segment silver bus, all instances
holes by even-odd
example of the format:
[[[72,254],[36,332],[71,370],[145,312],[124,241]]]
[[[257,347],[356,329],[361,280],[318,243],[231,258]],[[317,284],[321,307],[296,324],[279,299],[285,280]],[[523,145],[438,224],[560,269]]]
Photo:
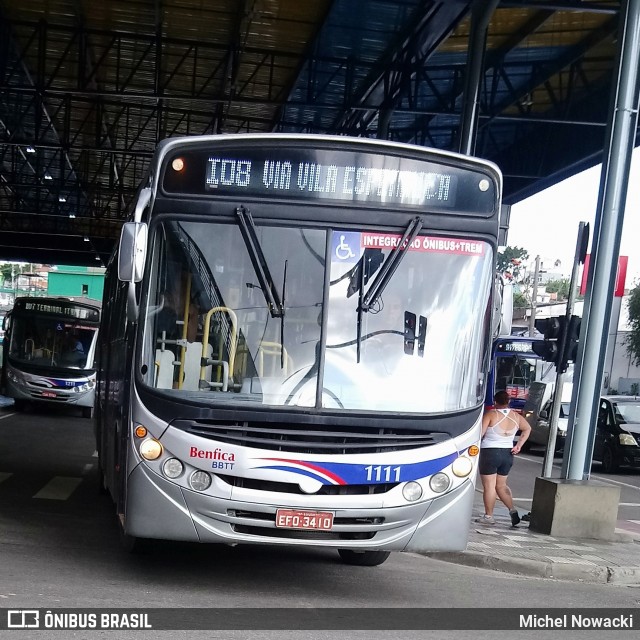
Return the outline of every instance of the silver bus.
[[[21,411],[30,403],[44,403],[80,407],[84,417],[91,417],[94,404],[96,376],[94,365],[98,330],[100,323],[100,303],[89,304],[62,297],[20,297],[15,300],[14,306],[4,319],[5,336],[3,345],[2,380],[3,395],[14,399],[14,408]]]
[[[392,550],[420,552],[465,549],[473,501],[480,429],[494,320],[494,276],[502,177],[494,164],[461,155],[377,140],[308,135],[244,134],[169,139],[159,145],[107,270],[99,351],[96,433],[102,483],[116,503],[123,542],[133,551],[153,539],[235,544],[314,545],[336,549],[345,563],[373,566],[382,563]]]

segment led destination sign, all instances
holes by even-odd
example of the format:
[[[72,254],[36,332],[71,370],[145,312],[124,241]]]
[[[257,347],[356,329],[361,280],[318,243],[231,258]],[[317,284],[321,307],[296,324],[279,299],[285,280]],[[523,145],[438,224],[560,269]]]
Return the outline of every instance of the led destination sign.
[[[454,206],[456,177],[446,173],[366,167],[354,165],[346,166],[308,162],[269,160],[256,164],[249,160],[238,160],[221,157],[211,157],[207,164],[208,173],[206,183],[209,189],[218,189],[222,186],[242,188],[251,187],[252,180],[259,180],[265,190],[277,193],[343,200],[361,199],[370,202],[390,202],[414,205],[422,205],[431,201],[439,202],[441,206]]]
[[[216,153],[190,151],[172,156],[166,167],[163,185],[165,191],[171,193],[336,201],[344,203],[377,204],[394,206],[458,211],[484,215],[492,214],[496,207],[496,190],[492,178],[478,171],[412,158],[371,153],[356,152],[349,149],[315,150],[276,147],[271,149],[251,148]]]
[[[77,306],[73,306],[48,302],[17,300],[15,306],[16,313],[22,310],[25,312],[32,312],[50,314],[58,316],[65,316],[71,318],[85,320],[91,322],[99,322],[100,315],[98,310]]]
[[[507,341],[502,341],[497,344],[496,351],[507,352],[512,352],[526,354],[534,354],[531,341],[513,341],[515,342]]]

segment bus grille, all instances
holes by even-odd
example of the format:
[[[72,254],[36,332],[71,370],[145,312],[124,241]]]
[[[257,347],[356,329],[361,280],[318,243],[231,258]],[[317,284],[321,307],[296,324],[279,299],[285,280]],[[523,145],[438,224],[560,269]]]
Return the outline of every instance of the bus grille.
[[[337,425],[279,424],[275,426],[268,426],[264,423],[176,420],[171,425],[186,432],[223,443],[247,447],[278,451],[311,454],[342,454],[381,453],[408,450],[428,446],[449,439],[449,435],[445,433],[367,427],[344,429]]]
[[[217,478],[234,487],[263,491],[303,495],[307,495],[302,490],[298,484],[272,481],[261,479],[246,478],[238,476],[233,476],[216,474]],[[329,495],[333,496],[350,495],[369,495],[386,493],[395,487],[399,483],[380,483],[368,485],[364,484],[360,485],[355,484],[351,485],[336,485],[330,484],[322,485],[313,495]]]

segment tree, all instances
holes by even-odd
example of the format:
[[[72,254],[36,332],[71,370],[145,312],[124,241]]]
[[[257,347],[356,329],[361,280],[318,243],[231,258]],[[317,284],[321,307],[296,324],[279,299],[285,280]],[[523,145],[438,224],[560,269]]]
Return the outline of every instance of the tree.
[[[633,365],[640,366],[640,282],[630,291],[630,294],[627,303],[627,308],[630,327],[630,331],[625,340],[627,352],[631,359]]]
[[[38,265],[27,263],[5,263],[0,265],[0,282],[2,282],[4,287],[12,286],[12,275],[16,278],[22,273],[32,272],[36,270]]]
[[[530,307],[530,303],[528,299],[522,293],[516,292],[514,295],[514,309],[526,309]]]
[[[524,276],[526,269],[526,265],[522,263],[529,258],[529,254],[525,249],[517,247],[511,247],[507,246],[497,257],[497,272],[504,274],[510,279],[517,282]]]
[[[8,263],[0,265],[0,282],[4,283],[11,282],[11,276],[12,264]]]
[[[550,281],[545,284],[545,288],[546,292],[551,293],[557,293],[557,300],[565,300],[568,298],[570,285],[570,279],[559,279]]]

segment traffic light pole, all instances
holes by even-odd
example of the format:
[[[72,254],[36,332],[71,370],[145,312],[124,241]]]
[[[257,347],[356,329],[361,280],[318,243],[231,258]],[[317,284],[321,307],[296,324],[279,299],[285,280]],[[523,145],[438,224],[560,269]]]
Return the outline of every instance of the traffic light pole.
[[[567,480],[589,480],[605,355],[607,336],[611,318],[612,296],[614,290],[627,195],[628,179],[638,123],[638,108],[640,100],[640,77],[638,63],[640,59],[640,0],[625,0],[621,4],[618,40],[617,67],[614,71],[612,84],[613,92],[595,223],[595,230],[587,282],[580,350],[578,356],[578,382],[574,384],[572,406],[575,415],[571,416],[568,427],[571,448],[569,457],[565,454],[562,473]]]
[[[562,356],[561,365],[557,369],[551,413],[549,420],[549,436],[543,464],[542,477],[551,478],[557,438],[557,428],[562,400],[566,361]],[[568,354],[569,328],[574,307],[577,285],[577,277],[579,264],[584,261],[584,255],[586,248],[585,234],[588,234],[588,224],[580,221],[573,264],[566,310],[566,321],[564,327],[563,334],[560,338],[559,350],[561,354]]]
[[[532,298],[531,307],[531,313],[529,321],[529,336],[534,336],[535,320],[537,304],[538,281],[539,273],[540,257],[541,256],[537,255],[535,261],[535,266],[533,282]]]

